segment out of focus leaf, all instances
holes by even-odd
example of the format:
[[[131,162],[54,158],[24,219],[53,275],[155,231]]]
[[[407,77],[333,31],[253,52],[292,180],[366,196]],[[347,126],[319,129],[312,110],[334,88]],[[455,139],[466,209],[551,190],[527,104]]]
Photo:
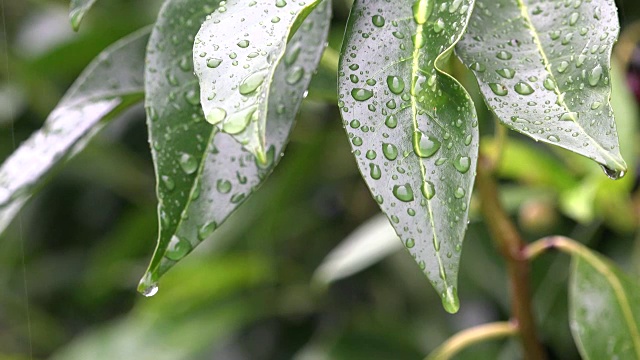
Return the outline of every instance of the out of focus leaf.
[[[134,103],[143,98],[144,51],[148,38],[148,30],[145,29],[126,37],[103,51],[80,76],[45,122],[42,129],[36,132],[11,155],[0,167],[0,232],[3,231],[24,204],[52,170],[82,149],[86,144],[109,120]]]
[[[492,138],[487,137],[482,139],[481,144],[481,151],[485,154],[490,155],[502,150],[502,155],[498,172],[500,176],[534,186],[547,187],[557,191],[561,191],[570,188],[576,184],[573,174],[563,166],[562,162],[557,158],[537,148],[536,144],[528,143],[515,137],[510,138],[504,144],[503,148],[499,150],[497,142]],[[536,171],[531,171],[531,169],[536,169]]]
[[[578,254],[574,254],[570,284],[570,322],[572,333],[584,360],[615,359],[640,359],[640,288],[636,280],[631,279],[609,261],[585,248]]]
[[[473,0],[449,2],[443,0],[427,1],[381,1],[359,0],[353,4],[343,44],[339,69],[339,106],[358,166],[368,186],[382,210],[392,222],[397,233],[441,297],[444,308],[451,313],[458,312],[457,284],[458,268],[475,174],[479,136],[475,108],[465,89],[452,77],[444,71],[453,48],[464,32],[474,4]]]
[[[208,14],[220,5],[219,1],[197,0],[168,0],[164,5],[149,40],[145,85],[149,133],[158,186],[160,228],[157,247],[148,269],[140,283],[139,290],[146,295],[155,293],[159,277],[210,235],[265,179],[278,163],[294,122],[299,104],[323,51],[330,20],[330,3],[325,1],[312,11],[290,41],[284,55],[285,61],[279,62],[270,81],[270,98],[283,106],[269,106],[266,125],[267,160],[262,163],[230,135],[219,130],[204,120],[198,80],[193,73],[192,49],[196,33]],[[291,82],[292,71],[301,76]],[[237,27],[243,26],[239,17]],[[243,54],[242,61],[250,54]],[[223,63],[234,61],[226,58]]]
[[[70,13],[69,15],[72,26],[75,31],[79,31],[80,24],[87,11],[93,6],[96,0],[71,0],[70,5]]]
[[[505,125],[534,139],[565,148],[598,162],[610,178],[621,178],[628,169],[620,154],[614,119],[609,99],[611,91],[609,74],[611,51],[619,30],[616,6],[613,0],[591,1],[564,1],[540,2],[528,0],[478,0],[464,38],[455,48],[461,59],[474,73],[488,105]]]
[[[273,277],[267,260],[259,256],[243,255],[227,255],[221,258],[194,261],[184,266],[166,278],[165,287],[165,296],[161,295],[140,303],[128,316],[102,328],[79,337],[56,354],[52,359],[69,360],[79,359],[108,360],[115,359],[172,360],[201,358],[203,352],[215,350],[221,346],[222,342],[249,322],[254,321],[269,311],[260,297],[243,296],[247,290],[256,291],[260,285],[268,284]]]
[[[352,275],[374,264],[384,258],[402,249],[402,244],[397,235],[385,216],[381,215],[377,215],[359,227],[339,244],[323,261],[319,268],[315,271],[314,280],[323,284],[327,284]]]

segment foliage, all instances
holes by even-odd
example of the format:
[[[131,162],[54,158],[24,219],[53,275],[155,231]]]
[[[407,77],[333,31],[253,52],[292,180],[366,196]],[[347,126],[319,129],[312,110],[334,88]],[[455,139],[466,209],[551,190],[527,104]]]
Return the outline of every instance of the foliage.
[[[39,355],[66,358],[207,358],[211,356],[249,358],[416,358],[435,349],[430,358],[485,358],[541,357],[540,340],[551,355],[631,358],[638,354],[638,289],[633,279],[595,249],[627,265],[637,265],[638,255],[628,250],[638,226],[634,186],[638,107],[626,86],[622,71],[631,57],[620,55],[640,38],[614,46],[620,29],[617,8],[612,0],[532,2],[471,0],[330,1],[256,0],[167,0],[141,5],[71,0],[69,18],[78,35],[59,30],[63,43],[8,47],[1,98],[12,105],[0,120],[3,137],[26,141],[16,148],[15,140],[0,142],[7,158],[0,169],[0,231],[8,245],[0,260],[8,290],[0,301],[7,314],[1,316],[15,335],[0,335],[1,358],[31,347]],[[89,318],[79,328],[126,311],[133,303],[130,293],[157,223],[157,247],[137,290],[154,299],[138,300],[129,314],[74,338],[73,316],[58,324],[69,304]],[[57,90],[65,87],[80,65],[62,60],[75,51],[80,59],[95,58],[52,110]],[[566,268],[564,258],[538,256],[552,248],[572,254],[568,290],[556,281]],[[570,234],[593,249],[565,237],[526,242],[548,233]],[[437,293],[416,293],[423,272]],[[20,303],[19,290],[34,282],[43,284],[23,295],[36,306]],[[23,120],[51,113],[40,130]],[[143,139],[140,117],[146,116],[151,159]],[[447,312],[462,314],[444,318],[433,305],[438,298]],[[104,246],[93,241],[88,255],[79,250],[94,238],[105,238]],[[350,159],[335,104],[357,165]],[[122,20],[104,14],[133,8]],[[595,161],[614,182],[593,171]],[[513,341],[475,344],[514,335]],[[42,253],[63,251],[51,262]],[[506,133],[503,125],[534,140]],[[11,5],[7,12],[25,12],[21,5]],[[157,209],[151,190],[155,170]],[[16,320],[25,306],[28,320]],[[496,179],[507,180],[495,192]],[[151,29],[143,26],[158,15]],[[418,267],[406,266],[411,256]],[[119,294],[128,300],[114,304]],[[468,329],[444,341],[460,328]],[[509,295],[502,286],[509,278]]]

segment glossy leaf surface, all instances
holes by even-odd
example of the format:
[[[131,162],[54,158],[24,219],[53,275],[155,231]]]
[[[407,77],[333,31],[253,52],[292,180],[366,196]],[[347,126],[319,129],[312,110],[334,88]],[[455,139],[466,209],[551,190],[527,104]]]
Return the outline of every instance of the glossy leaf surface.
[[[477,117],[471,99],[459,83],[443,71],[453,47],[465,30],[474,1],[397,1],[391,2],[360,0],[355,2],[350,15],[342,50],[339,75],[339,97],[343,120],[359,167],[372,193],[405,245],[441,296],[446,310],[454,313],[459,309],[456,288],[461,247],[467,225],[468,209],[475,173],[478,145]]]
[[[640,289],[636,280],[630,278],[619,270],[616,266],[597,254],[585,249],[583,256],[574,256],[572,272],[570,283],[570,324],[573,335],[583,359],[635,359],[640,357]]]
[[[149,31],[142,30],[119,41],[103,51],[82,73],[44,123],[43,127],[22,144],[0,167],[0,232],[2,232],[26,202],[58,164],[62,164],[85,146],[108,121],[130,105],[142,99],[143,95],[144,53]]]
[[[611,89],[609,72],[611,51],[619,30],[616,7],[612,0],[594,1],[564,1],[542,2],[527,0],[482,0],[477,2],[467,33],[455,49],[461,59],[474,73],[488,105],[505,125],[534,139],[562,147],[592,159],[602,165],[608,177],[617,178],[624,176],[626,165],[620,154],[615,123],[609,100]]]
[[[70,5],[70,11],[69,16],[72,26],[75,31],[79,31],[80,24],[84,16],[94,4],[97,0],[71,0]]]
[[[193,73],[192,50],[195,37],[202,21],[219,5],[219,1],[191,0],[169,0],[163,7],[149,41],[146,74],[146,104],[151,146],[157,179],[158,208],[160,223],[158,244],[148,270],[140,284],[139,290],[146,295],[155,294],[158,278],[211,234],[257,187],[275,167],[286,143],[300,102],[324,48],[330,17],[330,2],[324,2],[311,13],[290,41],[285,55],[293,59],[290,63],[281,62],[275,70],[268,98],[283,106],[269,106],[266,127],[266,163],[259,162],[230,135],[218,131],[216,127],[205,121],[201,106],[198,80]],[[302,68],[302,78],[292,85],[287,81],[291,68]]]
[[[248,2],[241,0],[228,0],[207,17],[196,37],[193,53],[193,60],[202,91],[200,96],[206,120],[223,132],[231,135],[264,164],[267,160],[266,121],[273,121],[274,116],[287,117],[285,107],[296,106],[302,99],[302,93],[293,95],[294,101],[286,101],[273,91],[276,86],[295,88],[307,74],[304,65],[296,63],[303,43],[293,42],[287,47],[287,41],[295,32],[300,23],[321,0],[305,2],[264,0]],[[282,63],[286,68],[285,83],[276,81],[275,77],[284,75],[276,72]],[[313,27],[313,21],[308,21],[304,26]],[[276,113],[269,111],[270,106],[276,108]]]

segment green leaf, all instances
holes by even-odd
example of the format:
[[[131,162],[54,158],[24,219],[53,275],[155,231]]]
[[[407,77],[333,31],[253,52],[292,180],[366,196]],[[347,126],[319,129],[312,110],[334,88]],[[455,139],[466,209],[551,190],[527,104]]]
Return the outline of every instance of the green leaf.
[[[583,359],[636,359],[640,358],[640,293],[640,288],[636,282],[624,274],[613,264],[603,257],[584,248],[581,252],[573,257],[572,272],[570,282],[570,320],[571,330]]]
[[[41,130],[37,131],[16,150],[0,167],[0,232],[2,232],[26,202],[55,168],[83,149],[87,142],[95,136],[109,120],[131,105],[141,100],[143,96],[144,51],[148,38],[149,30],[145,29],[129,35],[106,49],[86,68],[47,119]]]
[[[292,116],[285,109],[299,104],[303,98],[296,84],[301,82],[309,70],[302,64],[306,61],[302,58],[300,63],[296,63],[303,45],[300,41],[287,42],[295,32],[300,23],[321,0],[307,2],[264,0],[247,3],[241,0],[229,0],[208,16],[197,35],[193,51],[193,60],[196,74],[200,81],[202,105],[206,120],[223,132],[229,134],[264,164],[267,160],[266,121],[275,121],[274,116],[285,118]],[[313,20],[305,23],[307,32],[315,26]],[[285,83],[276,81],[276,76],[284,76]],[[277,73],[283,66],[287,68],[284,73]],[[276,108],[276,113],[270,112],[269,108]],[[275,89],[284,85],[287,89]],[[296,100],[291,102],[288,97]]]
[[[69,15],[70,21],[74,30],[74,31],[78,31],[82,20],[87,11],[95,4],[96,0],[71,0],[70,5],[70,11]]]
[[[617,13],[613,0],[592,1],[536,2],[529,0],[479,0],[473,13],[467,33],[455,49],[460,58],[475,74],[487,104],[506,126],[540,141],[556,145],[590,158],[599,163],[609,177],[616,179],[623,176],[627,168],[620,154],[615,124],[610,102],[610,60],[612,45],[616,40],[619,28]]]
[[[284,56],[292,61],[279,63],[270,81],[269,100],[283,106],[271,106],[267,109],[266,136],[266,161],[262,163],[230,136],[205,121],[201,106],[198,80],[193,73],[192,52],[195,35],[208,14],[218,7],[220,2],[208,0],[168,0],[164,5],[149,40],[146,74],[146,104],[151,144],[157,179],[158,209],[160,226],[157,247],[148,269],[138,288],[145,296],[156,292],[159,277],[211,234],[268,176],[279,160],[294,122],[298,107],[323,51],[329,25],[330,6],[328,1],[320,5],[308,17],[290,41]],[[297,68],[301,69],[302,79],[292,84],[288,81],[290,72]],[[243,23],[223,30],[232,33]]]
[[[443,70],[455,44],[465,30],[474,1],[396,1],[392,2],[357,0],[351,11],[342,50],[338,82],[340,105],[345,126],[361,172],[371,191],[384,213],[390,218],[397,233],[441,296],[445,310],[455,313],[459,307],[456,289],[460,254],[468,217],[468,207],[474,180],[478,146],[477,118],[472,101],[461,85]]]

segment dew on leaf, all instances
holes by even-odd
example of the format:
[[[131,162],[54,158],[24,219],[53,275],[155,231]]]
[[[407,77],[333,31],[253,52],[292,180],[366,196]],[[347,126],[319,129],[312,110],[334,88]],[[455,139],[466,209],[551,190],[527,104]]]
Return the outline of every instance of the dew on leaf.
[[[393,188],[392,192],[397,199],[404,202],[409,202],[413,200],[414,198],[413,191],[410,185],[410,184],[407,183],[403,185],[395,185]]]

